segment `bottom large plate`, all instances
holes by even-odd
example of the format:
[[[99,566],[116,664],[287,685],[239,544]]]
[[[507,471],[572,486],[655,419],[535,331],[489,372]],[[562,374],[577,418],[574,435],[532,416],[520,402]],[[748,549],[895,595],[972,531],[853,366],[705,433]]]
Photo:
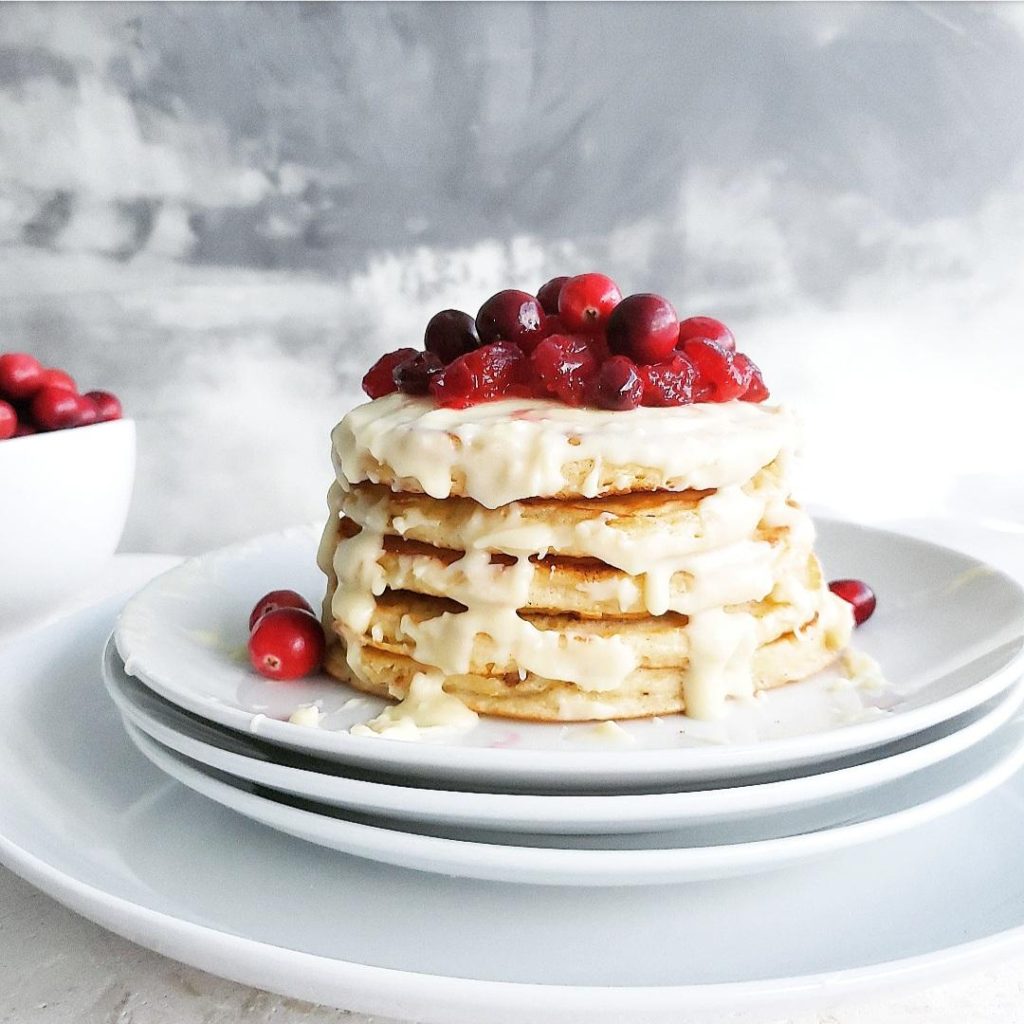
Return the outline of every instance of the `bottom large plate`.
[[[954,966],[986,960],[1024,939],[1024,901],[1019,884],[1020,851],[1024,848],[1024,779],[1019,775],[981,801],[925,827],[792,869],[713,883],[603,890],[542,889],[441,878],[343,857],[254,824],[167,780],[133,750],[99,680],[99,658],[117,606],[113,601],[10,644],[0,660],[0,758],[6,777],[0,792],[0,859],[33,883],[85,915],[141,944],[218,974],[292,996],[381,1015],[455,1024],[522,1022],[677,1022],[682,1014],[823,1004],[854,991],[877,993],[886,982],[947,978]]]

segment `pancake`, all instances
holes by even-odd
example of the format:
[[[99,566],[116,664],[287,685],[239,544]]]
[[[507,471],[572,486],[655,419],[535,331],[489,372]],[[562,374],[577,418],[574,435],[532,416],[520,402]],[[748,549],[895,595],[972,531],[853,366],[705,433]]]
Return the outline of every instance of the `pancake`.
[[[480,714],[548,722],[591,721],[634,718],[692,712],[685,701],[685,668],[637,668],[614,690],[591,690],[563,681],[546,679],[531,673],[482,674],[472,673],[449,674],[444,677],[444,690]],[[849,639],[850,618],[837,598],[829,596],[820,615],[797,631],[788,632],[753,653],[750,679],[753,693],[800,680],[830,664]],[[414,675],[430,669],[407,656],[359,644],[350,653],[342,641],[328,648],[325,666],[328,672],[357,689],[381,697],[404,698]]]
[[[810,552],[808,546],[792,547],[785,533],[772,540],[744,541],[721,550],[696,554],[669,577],[666,610],[688,614],[710,607],[739,604],[760,599],[770,593],[780,578],[805,570]],[[649,616],[645,573],[634,577],[593,558],[549,554],[529,556],[529,583],[517,610],[563,612],[589,618]],[[491,593],[511,591],[518,581],[506,579],[519,573],[518,560],[504,553],[475,552],[467,558],[465,553],[387,535],[378,562],[387,588],[437,597],[451,597],[458,601],[469,587],[468,601],[482,574]],[[355,536],[360,530],[351,520],[341,520],[342,537]]]
[[[781,485],[782,466],[774,462],[743,485],[716,491],[652,492],[563,501],[552,499],[519,500],[492,510],[465,498],[438,499],[364,483],[333,489],[329,499],[332,508],[359,525],[371,525],[387,534],[452,550],[485,550],[517,555],[553,551],[565,556],[592,557],[633,574],[643,571],[653,549],[662,557],[685,555],[749,538],[770,539],[782,531],[802,530],[802,541],[811,543],[809,524]]]

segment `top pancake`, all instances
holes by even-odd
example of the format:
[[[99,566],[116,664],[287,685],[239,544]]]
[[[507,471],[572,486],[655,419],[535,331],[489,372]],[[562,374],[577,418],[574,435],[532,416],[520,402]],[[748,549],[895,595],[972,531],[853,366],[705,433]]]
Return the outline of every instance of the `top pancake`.
[[[345,416],[332,433],[333,454],[339,480],[349,485],[366,482],[383,484],[396,491],[425,494],[435,498],[465,497],[491,509],[525,498],[584,498],[644,492],[709,490],[744,484],[765,467],[791,451],[798,437],[794,418],[785,409],[737,401],[668,408],[640,408],[626,412],[571,407],[551,400],[519,399],[491,402],[461,410],[438,408],[432,400],[395,394],[362,405]]]

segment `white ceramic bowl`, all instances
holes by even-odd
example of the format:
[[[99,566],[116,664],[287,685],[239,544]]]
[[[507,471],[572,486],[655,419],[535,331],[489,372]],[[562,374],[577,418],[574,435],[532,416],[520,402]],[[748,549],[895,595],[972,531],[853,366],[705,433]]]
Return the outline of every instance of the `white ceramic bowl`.
[[[133,486],[135,463],[135,426],[132,420],[119,420],[84,427],[0,441],[0,626],[45,612],[68,601],[100,571],[115,551],[124,527]]]

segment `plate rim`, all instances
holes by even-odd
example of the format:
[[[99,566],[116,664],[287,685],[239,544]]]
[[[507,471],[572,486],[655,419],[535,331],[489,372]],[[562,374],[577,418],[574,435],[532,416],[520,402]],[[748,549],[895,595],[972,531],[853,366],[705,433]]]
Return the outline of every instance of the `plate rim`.
[[[673,884],[714,880],[790,866],[824,854],[883,839],[955,812],[992,791],[1024,767],[1024,715],[1005,727],[1017,727],[1017,738],[1009,749],[979,773],[918,804],[853,823],[791,836],[716,846],[627,850],[578,850],[485,843],[427,835],[321,815],[255,794],[210,776],[206,771],[166,748],[129,723],[121,720],[134,746],[159,769],[188,788],[260,824],[315,844],[309,837],[318,822],[328,823],[373,846],[379,856],[389,837],[400,836],[398,842],[411,852],[400,858],[374,856],[324,844],[328,849],[418,871],[513,884],[592,887]],[[529,861],[533,877],[521,879],[482,873],[481,865],[507,862],[510,855],[515,862],[515,873],[523,872]],[[413,860],[418,850],[450,854],[448,869],[417,867]],[[236,806],[265,808],[280,821],[308,822],[312,828],[299,833]],[[236,805],[220,800],[209,791],[234,793]],[[560,872],[557,882],[541,880]],[[611,882],[605,871],[619,871]],[[683,870],[672,861],[686,860]],[[542,865],[546,858],[554,862],[549,868]],[[196,786],[180,777],[191,777]]]
[[[863,994],[879,995],[880,988],[905,987],[947,974],[948,968],[965,969],[1024,945],[1024,924],[934,951],[858,967],[779,978],[683,985],[588,986],[499,981],[405,971],[322,956],[254,939],[181,918],[106,891],[55,867],[0,833],[0,862],[15,874],[75,912],[145,948],[220,977],[295,998],[309,999],[310,986],[329,984],[333,1005],[342,1010],[398,1017],[416,1016],[426,1024],[477,1024],[486,999],[493,1024],[519,1024],[526,1011],[537,1024],[565,1024],[565,1013],[588,1014],[587,1021],[616,1024],[625,1012],[640,1024],[648,1018],[662,1024],[677,1024],[681,1008],[701,1010],[791,1008],[798,1002]],[[430,1001],[446,1000],[442,1009],[425,1009]]]
[[[133,660],[125,638],[124,622],[133,605],[177,573],[188,572],[206,559],[235,557],[270,544],[314,537],[322,530],[313,523],[261,535],[190,558],[154,578],[131,597],[117,619],[114,631],[115,643],[128,672],[165,699],[212,722],[238,732],[257,735],[266,742],[328,757],[345,763],[421,770],[432,762],[422,756],[424,750],[443,750],[445,767],[460,772],[480,771],[519,774],[525,779],[551,771],[584,775],[589,771],[612,771],[623,776],[658,771],[722,772],[739,763],[751,773],[777,765],[823,760],[884,744],[948,720],[986,701],[1010,685],[1024,666],[1024,631],[1007,641],[1017,649],[999,669],[955,693],[899,714],[799,736],[767,740],[757,744],[737,744],[707,747],[628,750],[522,750],[440,744],[411,744],[379,737],[354,736],[344,730],[322,731],[244,711],[231,705],[181,689]],[[888,538],[891,542],[921,547],[958,559],[997,577],[1014,591],[1024,609],[1024,587],[1003,570],[957,549],[887,529],[824,516],[814,518],[814,526]],[[819,746],[825,736],[842,736],[844,742],[822,753]]]
[[[143,686],[124,672],[111,637],[105,645],[103,659],[103,682],[122,718],[129,717],[134,725],[156,742],[197,763],[245,781],[309,800],[362,813],[393,814],[401,820],[404,809],[399,801],[370,805],[371,793],[386,797],[392,791],[410,791],[424,798],[442,794],[441,798],[493,806],[496,800],[505,811],[493,817],[539,815],[542,807],[552,820],[557,817],[561,822],[595,821],[599,801],[605,807],[620,807],[635,812],[604,819],[608,826],[646,820],[664,805],[696,805],[691,814],[697,822],[722,820],[763,810],[787,810],[863,793],[936,766],[976,746],[1009,722],[1024,704],[1024,677],[991,699],[994,706],[959,729],[880,760],[867,761],[823,773],[713,789],[678,792],[589,794],[490,792],[403,786],[399,779],[392,782],[348,778],[343,775],[324,775],[314,770],[262,760],[219,747],[158,720],[123,691],[119,672],[127,679]],[[255,771],[283,772],[302,779],[320,777],[367,792],[361,806],[327,803],[327,797],[282,788],[267,777],[257,778],[226,767],[225,763],[250,763]],[[213,751],[226,762],[215,765],[162,739],[164,733],[182,737],[192,746]],[[878,765],[911,762],[913,766],[896,774],[876,775]],[[825,781],[835,782],[837,777],[859,780],[846,789],[826,788]],[[736,805],[717,810],[715,800],[736,799]],[[803,799],[794,799],[790,794],[809,787],[813,791]],[[522,828],[508,831],[541,831]]]

